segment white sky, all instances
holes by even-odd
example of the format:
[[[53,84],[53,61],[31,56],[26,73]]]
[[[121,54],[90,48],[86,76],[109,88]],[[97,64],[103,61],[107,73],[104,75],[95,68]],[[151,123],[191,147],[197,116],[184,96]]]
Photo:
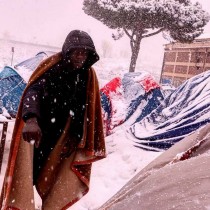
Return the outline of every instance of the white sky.
[[[83,0],[14,0],[0,0],[0,38],[5,37],[5,35],[9,35],[11,38],[23,41],[37,42],[45,44],[49,43],[49,44],[57,46],[61,46],[66,36],[71,30],[76,29],[81,29],[89,32],[92,37],[96,42],[100,41],[104,39],[112,40],[111,35],[112,31],[105,26],[100,22],[87,15],[83,12],[82,7]],[[205,10],[206,10],[210,13],[210,0],[199,0]],[[206,32],[210,32],[210,24],[208,24]]]
[[[24,41],[47,43],[57,46],[61,46],[66,36],[71,30],[76,29],[81,29],[87,31],[91,35],[93,39],[97,41],[102,39],[106,37],[111,39],[111,33],[109,29],[100,22],[85,14],[82,9],[82,0],[24,0],[0,0],[0,37],[4,37],[9,34],[10,37],[19,40]]]
[[[67,35],[71,30],[78,29],[84,30],[90,34],[96,46],[97,51],[100,53],[102,42],[105,40],[110,42],[114,55],[121,51],[126,51],[130,53],[130,48],[129,39],[125,36],[120,40],[114,41],[111,36],[114,30],[111,30],[100,22],[84,13],[82,9],[83,0],[0,0],[0,38],[6,38],[26,42],[30,42],[44,44],[61,47]],[[139,59],[139,63],[148,62],[156,63],[159,68],[162,64],[162,59],[166,40],[163,39],[161,34],[148,38],[142,40],[140,54]],[[202,4],[204,9],[210,13],[210,0],[197,0]],[[205,32],[210,34],[210,23],[205,28]],[[152,53],[152,61],[151,58],[151,51]],[[130,56],[128,58],[130,61]]]

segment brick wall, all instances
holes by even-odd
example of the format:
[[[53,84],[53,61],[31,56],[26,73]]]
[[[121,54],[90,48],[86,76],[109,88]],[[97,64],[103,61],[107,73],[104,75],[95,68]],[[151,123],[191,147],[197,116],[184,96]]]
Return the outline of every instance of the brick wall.
[[[165,52],[165,62],[175,62],[176,56],[176,52],[167,52],[169,51]]]
[[[207,70],[210,70],[210,38],[207,39],[197,40],[190,44],[178,43],[169,44],[165,46],[165,55],[163,63],[163,71],[162,73],[163,77],[168,76],[168,75],[172,76],[173,82],[175,86],[179,85],[188,78],[201,73]]]
[[[165,65],[164,68],[164,72],[173,72],[174,66],[175,65]]]
[[[174,77],[173,80],[173,84],[176,88],[177,87],[180,85],[185,81],[186,81],[186,78],[178,77]]]
[[[207,52],[206,59],[206,63],[210,63],[210,52]]]
[[[206,56],[205,52],[192,52],[191,54],[191,58],[190,62],[197,63],[203,63],[205,59],[205,54]]]
[[[203,68],[198,66],[199,67],[194,66],[190,66],[189,69],[188,73],[194,75],[195,75],[199,74],[203,72]]]
[[[187,66],[176,66],[175,69],[175,73],[179,73],[186,74],[187,72]]]
[[[178,52],[177,61],[178,62],[189,62],[190,56],[190,52]]]

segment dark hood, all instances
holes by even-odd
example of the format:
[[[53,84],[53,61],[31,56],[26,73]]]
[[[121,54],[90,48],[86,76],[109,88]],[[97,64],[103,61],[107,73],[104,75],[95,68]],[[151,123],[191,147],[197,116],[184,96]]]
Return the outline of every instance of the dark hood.
[[[93,41],[89,35],[85,32],[80,30],[73,30],[67,36],[62,48],[62,53],[64,57],[65,58],[67,54],[69,54],[72,50],[80,48],[83,48],[89,50],[89,56],[87,60],[86,66],[90,67],[91,66],[96,62],[99,60],[99,56],[96,51]]]

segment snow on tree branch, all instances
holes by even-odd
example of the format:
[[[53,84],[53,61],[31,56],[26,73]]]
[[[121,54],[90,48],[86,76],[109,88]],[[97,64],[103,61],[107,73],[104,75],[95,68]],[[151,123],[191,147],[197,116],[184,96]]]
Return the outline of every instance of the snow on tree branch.
[[[111,29],[117,29],[118,31],[118,35],[112,37],[116,39],[120,38],[123,34],[119,32],[121,28],[129,38],[131,43],[132,55],[136,60],[140,47],[141,39],[154,35],[164,30],[168,32],[173,40],[183,42],[191,42],[203,32],[203,27],[207,24],[210,19],[209,14],[203,10],[201,4],[198,3],[192,4],[190,0],[84,0],[83,7],[84,12],[100,21]]]
[[[209,15],[204,11],[199,3],[195,3],[194,5],[187,0],[184,1],[178,0],[123,0],[84,0],[84,8],[85,13],[92,16],[102,22],[109,27],[113,29],[120,28],[124,28],[128,29],[133,30],[138,27],[141,29],[155,29],[164,28],[173,33],[170,33],[173,39],[181,41],[191,41],[198,36],[203,32],[203,28],[209,20]]]

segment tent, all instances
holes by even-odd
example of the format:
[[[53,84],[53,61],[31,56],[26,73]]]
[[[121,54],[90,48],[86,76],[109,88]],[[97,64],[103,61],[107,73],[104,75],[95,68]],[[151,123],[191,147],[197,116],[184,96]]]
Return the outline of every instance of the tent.
[[[7,66],[6,65],[0,73],[0,114],[4,113],[5,108],[11,117],[15,117],[17,113],[20,100],[22,93],[26,86],[26,84],[30,76],[34,70],[40,63],[43,60],[54,53],[55,52],[48,51],[46,52],[40,52],[35,56],[24,61],[14,66],[15,70],[11,67]]]
[[[18,107],[22,93],[26,86],[26,82],[23,79],[17,72],[17,71],[12,68],[6,65],[0,73],[0,112],[2,115],[3,109],[4,107],[7,111],[11,116],[11,117],[15,117],[17,112]]]
[[[41,62],[42,61],[46,58],[54,54],[55,54],[55,52],[49,51],[45,51],[37,53],[34,57],[30,58],[19,63],[14,66],[15,69],[18,69],[23,67],[29,70],[34,71],[35,68],[36,70],[36,68]]]
[[[209,165],[210,161],[210,123],[193,133],[164,152],[142,170],[135,175],[121,190],[97,210],[138,210],[136,209],[142,210],[177,209],[175,210],[194,209],[199,210],[210,209],[210,169]]]
[[[134,124],[128,129],[129,137],[135,142],[135,146],[145,149],[155,151],[162,151],[170,147],[177,142],[181,140],[188,135],[194,131],[210,122],[210,71],[206,71],[189,79],[185,83],[180,86],[164,99],[159,106],[148,115]]]
[[[158,84],[151,75],[147,72],[142,71],[140,72],[125,73],[122,77],[117,77],[108,82],[104,87],[100,89],[102,106],[104,118],[105,130],[106,135],[110,135],[113,131],[113,129],[121,124],[126,122],[127,125],[130,125],[136,122],[142,120],[146,116],[153,110],[159,106],[164,97]]]

